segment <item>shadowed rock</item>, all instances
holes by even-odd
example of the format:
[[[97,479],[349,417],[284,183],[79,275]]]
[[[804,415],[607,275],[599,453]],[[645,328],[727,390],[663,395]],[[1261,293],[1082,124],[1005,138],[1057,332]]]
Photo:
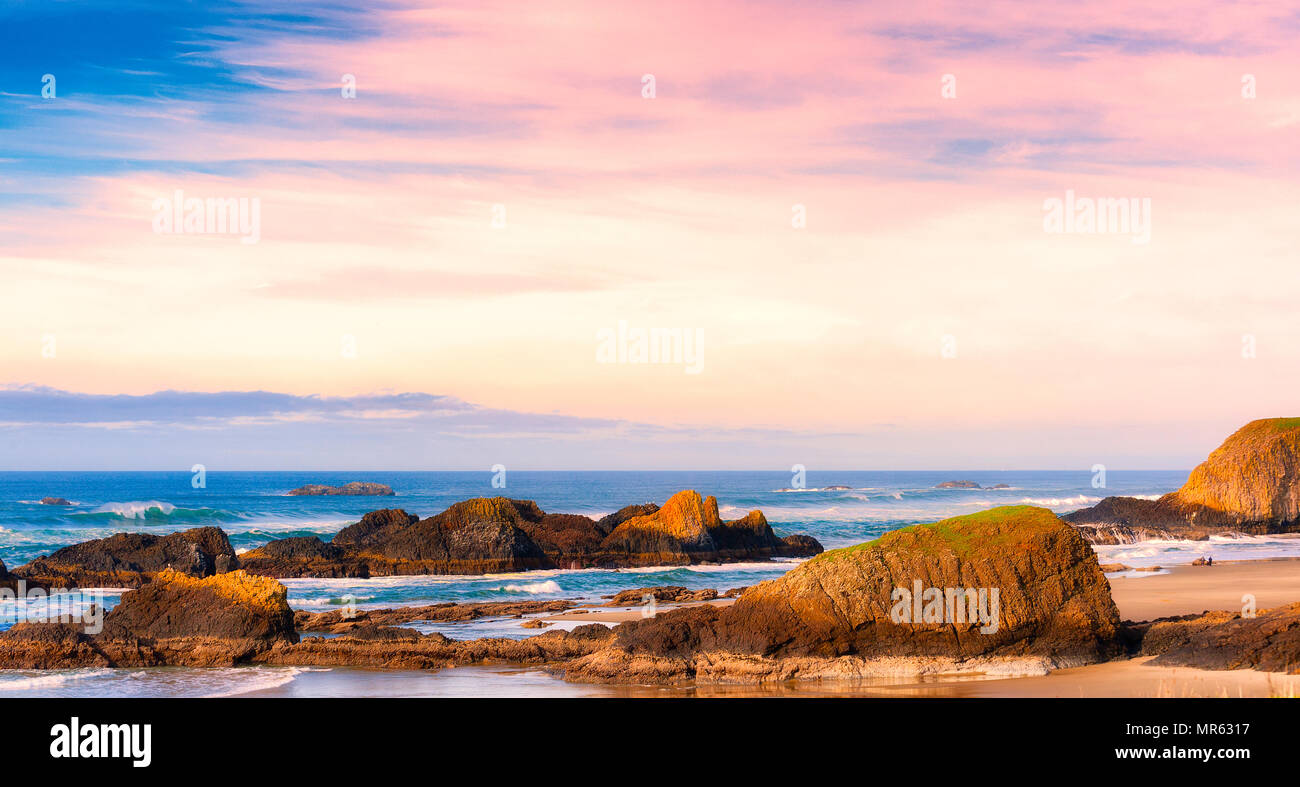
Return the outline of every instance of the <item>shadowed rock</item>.
[[[39,501],[41,505],[64,506],[68,506],[72,505],[70,501],[60,497],[45,497]]]
[[[661,507],[651,504],[630,506],[600,520],[573,514],[547,514],[534,501],[503,498],[480,498],[459,502],[434,517],[422,520],[397,508],[368,513],[361,521],[340,531],[329,544],[313,538],[282,539],[242,555],[241,565],[251,572],[276,577],[357,577],[408,574],[471,574],[520,571],[532,569],[670,565],[807,556],[821,552],[820,543],[808,536],[777,538],[761,512],[755,511],[736,521],[721,521],[715,499],[688,489],[673,496]]]
[[[204,577],[226,572],[238,567],[238,559],[225,533],[217,527],[202,527],[162,536],[138,533],[124,533],[67,547],[15,569],[13,574],[35,586],[56,587],[137,587],[148,581],[151,575],[169,568],[189,576]]]
[[[1183,488],[1154,500],[1110,496],[1093,507],[1066,514],[1063,518],[1080,529],[1091,543],[1107,544],[1163,538],[1206,540],[1212,535],[1233,532],[1257,535],[1300,531],[1300,417],[1255,420],[1238,430],[1193,470]]]
[[[1233,612],[1209,612],[1202,615],[1153,622],[1142,639],[1141,654],[1157,656],[1149,663],[1159,666],[1181,666],[1215,670],[1250,669],[1295,674],[1300,673],[1300,602],[1260,612],[1253,618],[1245,618]]]

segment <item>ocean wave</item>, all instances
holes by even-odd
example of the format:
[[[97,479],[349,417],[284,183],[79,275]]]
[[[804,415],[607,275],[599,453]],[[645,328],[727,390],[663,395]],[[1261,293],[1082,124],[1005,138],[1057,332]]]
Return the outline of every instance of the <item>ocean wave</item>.
[[[518,592],[530,594],[555,593],[563,592],[559,584],[552,580],[548,580],[541,582],[518,584],[511,584],[503,586],[500,590],[507,592]]]
[[[47,673],[36,675],[17,675],[13,676],[0,674],[0,692],[14,692],[53,689],[75,681],[105,676],[113,673],[113,669],[103,668],[87,668],[73,670]]]
[[[1043,506],[1049,508],[1071,506],[1083,506],[1093,504],[1100,502],[1102,498],[1093,497],[1083,494],[1079,495],[1061,498],[1024,498],[1019,501],[1020,504]]]
[[[226,668],[221,676],[229,680],[232,684],[201,696],[210,698],[235,696],[275,688],[291,682],[303,673],[329,671],[325,668],[281,667],[262,667],[244,667]]]
[[[106,503],[90,512],[94,514],[114,514],[120,517],[130,519],[143,519],[148,517],[152,511],[164,516],[169,516],[176,510],[175,506],[169,503],[154,500],[152,501],[138,501],[119,503]]]

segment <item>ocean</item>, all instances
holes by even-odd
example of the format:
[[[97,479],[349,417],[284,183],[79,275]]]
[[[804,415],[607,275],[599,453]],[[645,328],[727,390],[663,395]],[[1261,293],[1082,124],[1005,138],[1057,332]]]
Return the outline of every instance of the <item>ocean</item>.
[[[659,502],[685,488],[716,496],[724,520],[761,508],[778,535],[809,533],[829,549],[867,541],[899,527],[1007,504],[1037,504],[1061,513],[1091,505],[1107,495],[1156,496],[1180,487],[1187,471],[1108,471],[1106,489],[1095,489],[1088,471],[808,472],[805,489],[791,490],[792,475],[779,472],[508,472],[504,489],[493,488],[490,472],[211,472],[198,489],[187,472],[0,472],[0,558],[11,568],[64,546],[121,532],[167,533],[210,524],[224,530],[239,553],[286,536],[318,535],[325,539],[375,508],[399,507],[424,517],[466,498],[498,495],[535,500],[545,511],[602,516],[632,503]],[[454,602],[560,598],[594,602],[623,589],[659,585],[725,589],[754,584],[787,572],[797,560],[708,566],[538,571],[500,575],[284,580],[293,608],[323,611],[352,601],[359,608]],[[100,696],[244,694],[340,695],[378,690],[401,694],[403,680],[367,678],[359,682],[322,670],[259,667],[218,670],[80,670],[38,673],[0,671],[0,696]],[[1300,556],[1300,538],[1251,537],[1200,542],[1150,542],[1097,548],[1101,560],[1137,567],[1185,563],[1205,554],[1221,560]],[[407,680],[409,693],[432,696],[468,693],[592,694],[590,687],[577,690],[536,671],[486,670],[477,682],[435,673]],[[537,633],[511,618],[418,626],[414,628],[463,639],[485,636],[525,637]],[[390,484],[396,497],[289,497],[287,491],[305,484],[341,484],[355,479]],[[936,483],[966,479],[983,485],[1006,484],[1005,489],[934,489]],[[11,601],[0,605],[0,631],[21,617]],[[38,504],[47,495],[72,501],[67,507]],[[104,600],[110,607],[121,595],[110,591]]]

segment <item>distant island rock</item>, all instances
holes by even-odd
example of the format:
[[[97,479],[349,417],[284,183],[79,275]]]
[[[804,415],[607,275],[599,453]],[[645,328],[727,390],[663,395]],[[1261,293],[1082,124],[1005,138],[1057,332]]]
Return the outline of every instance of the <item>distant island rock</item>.
[[[1067,514],[1062,518],[1078,527],[1091,544],[1129,543],[1152,539],[1178,539],[1205,540],[1214,535],[1233,532],[1258,535],[1300,531],[1300,418],[1276,418],[1252,421],[1235,432],[1202,463],[1193,470],[1184,486],[1155,500],[1117,496],[1107,497],[1094,506]]]
[[[987,487],[983,487],[977,482],[966,480],[960,480],[956,481],[946,481],[935,485],[934,489],[1006,489],[1010,488],[1008,484],[1002,483]]]
[[[60,497],[45,497],[39,501],[41,505],[64,506],[71,506],[72,502]]]
[[[395,494],[391,487],[383,484],[368,482],[350,482],[340,486],[334,486],[311,484],[290,491],[287,495],[294,496],[391,496]]]

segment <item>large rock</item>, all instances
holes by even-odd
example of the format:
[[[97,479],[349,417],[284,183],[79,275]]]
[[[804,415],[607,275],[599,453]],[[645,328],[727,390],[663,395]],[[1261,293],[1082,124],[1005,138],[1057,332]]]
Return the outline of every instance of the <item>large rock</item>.
[[[90,666],[223,666],[241,663],[274,647],[297,643],[293,613],[287,603],[287,590],[277,581],[236,571],[200,579],[166,569],[141,588],[124,593],[120,603],[104,616],[102,631],[92,631],[85,624],[22,622],[0,635],[0,668],[44,668]]]
[[[1191,473],[1183,487],[1156,500],[1111,496],[1090,508],[1066,514],[1065,520],[1079,527],[1091,543],[1124,543],[1155,538],[1203,539],[1226,532],[1265,534],[1300,531],[1300,417],[1254,420],[1233,434]]]
[[[340,531],[329,544],[313,538],[282,539],[242,555],[240,564],[249,572],[278,577],[357,577],[406,574],[471,574],[520,571],[532,569],[668,565],[809,556],[821,552],[821,545],[808,535],[777,538],[761,512],[755,511],[736,521],[721,521],[715,499],[688,489],[673,496],[661,507],[651,504],[631,506],[600,520],[573,514],[547,514],[534,501],[503,498],[478,498],[457,503],[442,513],[423,520],[396,508],[368,513],[361,521]]]
[[[124,533],[63,548],[15,569],[13,573],[33,585],[48,587],[137,587],[147,582],[152,574],[170,569],[195,577],[206,577],[238,568],[238,559],[225,533],[217,527],[202,527],[161,536],[142,533]]]
[[[334,486],[311,484],[292,490],[288,494],[292,496],[392,496],[396,493],[387,485],[371,482],[350,482],[340,486]]]
[[[699,679],[724,681],[783,680],[800,675],[845,676],[960,669],[1031,671],[1088,664],[1120,653],[1120,619],[1095,555],[1079,534],[1046,509],[1015,505],[894,531],[870,543],[825,553],[798,566],[783,577],[749,588],[732,607],[693,607],[618,626],[616,645],[570,665],[570,677],[602,681]],[[947,602],[943,593],[951,589],[985,590],[987,620],[957,615],[970,611],[968,606]],[[911,620],[912,607],[894,593],[899,589],[914,593],[918,583],[923,592],[937,588],[939,602],[923,594],[922,620]],[[895,621],[901,603],[908,618]]]

